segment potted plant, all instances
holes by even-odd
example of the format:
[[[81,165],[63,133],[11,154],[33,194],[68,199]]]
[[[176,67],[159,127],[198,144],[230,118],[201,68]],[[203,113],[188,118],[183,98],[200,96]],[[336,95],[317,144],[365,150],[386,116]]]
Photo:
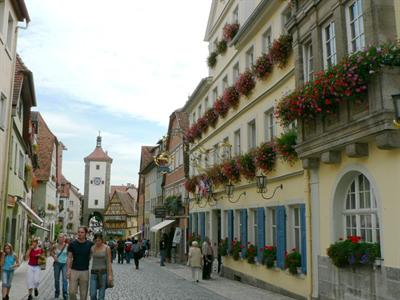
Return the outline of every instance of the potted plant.
[[[235,23],[231,24],[225,24],[225,26],[223,28],[223,39],[228,43],[232,40],[237,33],[239,29],[239,24]]]
[[[255,156],[256,166],[262,170],[265,173],[271,172],[273,168],[275,163],[276,157],[276,151],[273,143],[263,143],[257,148],[255,152]]]
[[[231,253],[234,260],[239,260],[241,255],[241,245],[239,241],[238,242],[236,237],[232,242],[231,247]]]
[[[220,240],[218,247],[218,253],[220,256],[224,256],[228,255],[228,238],[224,238],[226,239]]]
[[[236,162],[234,159],[224,161],[221,165],[221,170],[222,174],[232,182],[239,182],[240,180],[240,171]]]
[[[223,39],[218,41],[216,47],[217,45],[217,53],[220,54],[224,54],[226,52],[227,48],[227,42]]]
[[[257,57],[256,63],[252,66],[252,70],[257,79],[262,80],[266,79],[273,69],[273,65],[272,60],[270,54],[264,53],[258,59]]]
[[[275,264],[276,258],[276,247],[266,245],[265,247],[260,249],[260,251],[263,251],[263,264],[266,265],[267,268],[273,268]]]
[[[233,86],[226,88],[224,91],[223,96],[222,96],[225,103],[228,107],[232,107],[236,109],[238,106],[240,98],[239,92],[237,90],[235,86]]]
[[[293,275],[297,275],[298,273],[298,268],[302,267],[301,266],[301,254],[294,248],[288,255],[286,252],[285,261],[285,269],[288,269],[291,274]]]
[[[225,117],[227,113],[229,110],[229,106],[224,102],[223,98],[219,97],[215,102],[214,105],[214,109],[221,117]]]
[[[254,157],[252,153],[247,153],[240,155],[237,159],[238,167],[239,165],[239,170],[240,174],[248,180],[250,181],[254,179],[256,175],[256,167]]]
[[[278,153],[279,153],[282,160],[287,162],[292,165],[296,162],[298,158],[297,153],[295,150],[297,135],[296,131],[293,129],[284,133],[279,137],[276,140],[276,148]]]
[[[246,253],[247,262],[251,264],[255,264],[255,258],[257,255],[257,250],[255,246],[250,242],[248,242]]]
[[[207,65],[211,68],[212,68],[216,65],[217,61],[217,59],[218,53],[214,51],[210,53],[207,59]]]
[[[280,68],[284,68],[286,66],[287,62],[292,50],[292,36],[290,35],[281,35],[278,39],[274,40],[274,41],[270,50],[270,55],[273,62],[275,64]]]
[[[240,94],[245,96],[249,96],[251,92],[254,88],[256,84],[253,74],[248,70],[247,70],[239,76],[239,77],[235,84],[236,89],[239,93]]]

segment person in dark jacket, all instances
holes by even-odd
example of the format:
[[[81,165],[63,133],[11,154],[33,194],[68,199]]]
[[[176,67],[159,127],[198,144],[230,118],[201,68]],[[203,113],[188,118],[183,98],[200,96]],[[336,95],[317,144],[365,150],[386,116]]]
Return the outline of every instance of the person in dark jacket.
[[[124,260],[124,253],[125,241],[120,238],[117,243],[118,262],[119,263],[123,264]]]
[[[160,241],[159,247],[160,251],[160,266],[165,266],[165,261],[167,246],[166,235],[164,234]]]

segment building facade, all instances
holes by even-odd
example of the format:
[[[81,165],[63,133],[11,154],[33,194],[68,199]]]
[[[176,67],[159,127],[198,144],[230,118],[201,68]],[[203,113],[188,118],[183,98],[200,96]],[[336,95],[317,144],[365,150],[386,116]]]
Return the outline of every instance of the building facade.
[[[97,138],[97,142],[96,147],[91,154],[84,158],[85,166],[85,182],[83,216],[83,224],[88,226],[90,218],[96,217],[97,221],[102,222],[103,220],[103,213],[108,204],[109,199],[111,170],[112,159],[102,148],[102,139],[100,135]]]
[[[76,233],[81,223],[81,200],[82,196],[80,193],[78,188],[76,187],[63,176],[61,182],[59,189],[59,206],[58,223],[62,225],[62,231],[70,236],[74,236]]]

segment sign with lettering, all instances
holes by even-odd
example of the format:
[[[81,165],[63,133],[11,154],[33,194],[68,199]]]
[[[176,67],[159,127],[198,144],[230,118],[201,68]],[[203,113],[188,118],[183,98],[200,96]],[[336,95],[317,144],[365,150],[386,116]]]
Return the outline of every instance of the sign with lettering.
[[[165,207],[163,206],[159,206],[161,207],[155,207],[154,209],[154,213],[156,218],[165,218],[167,213],[167,211]]]

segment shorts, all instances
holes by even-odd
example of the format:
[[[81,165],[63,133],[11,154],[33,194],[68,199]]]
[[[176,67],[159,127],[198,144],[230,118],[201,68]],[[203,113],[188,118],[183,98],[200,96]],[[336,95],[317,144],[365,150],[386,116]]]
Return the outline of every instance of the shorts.
[[[5,288],[11,288],[12,278],[13,280],[14,271],[12,270],[3,270],[2,275],[2,287]]]

